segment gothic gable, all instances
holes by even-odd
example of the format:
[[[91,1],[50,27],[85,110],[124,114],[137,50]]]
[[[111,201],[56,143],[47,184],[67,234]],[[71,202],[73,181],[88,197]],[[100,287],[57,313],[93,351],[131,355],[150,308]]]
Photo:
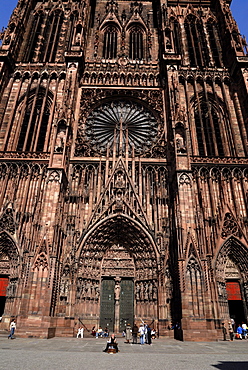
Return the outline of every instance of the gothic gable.
[[[3,210],[2,214],[0,217],[0,232],[3,231],[7,231],[10,235],[14,236],[16,234],[17,224],[15,218],[15,212],[13,204],[10,202],[8,203],[7,203]]]
[[[148,227],[148,221],[143,209],[139,198],[136,191],[135,186],[132,180],[128,175],[126,167],[122,158],[119,158],[116,163],[102,193],[98,203],[96,206],[88,225],[88,227],[94,222],[101,219],[105,216],[112,213],[123,213],[127,212],[133,216],[133,217],[138,219]],[[128,196],[131,190],[133,196],[137,203],[137,207],[135,213],[132,207],[130,202],[133,202],[134,200]],[[104,199],[104,206],[103,204],[103,200],[105,197],[106,193],[108,193],[109,201],[107,205]],[[102,212],[98,213],[101,208]],[[112,189],[110,194],[109,189]]]

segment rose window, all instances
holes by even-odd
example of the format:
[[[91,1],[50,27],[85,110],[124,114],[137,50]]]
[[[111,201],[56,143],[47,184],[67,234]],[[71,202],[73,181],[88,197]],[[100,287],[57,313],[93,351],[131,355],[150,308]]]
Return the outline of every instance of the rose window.
[[[114,102],[104,104],[94,109],[87,118],[86,125],[86,137],[93,145],[96,151],[105,154],[108,147],[111,154],[115,151],[116,155],[120,155],[125,153],[128,151],[130,155],[134,150],[136,154],[141,154],[147,151],[153,146],[158,134],[158,123],[151,111],[139,104],[129,101],[112,101]]]

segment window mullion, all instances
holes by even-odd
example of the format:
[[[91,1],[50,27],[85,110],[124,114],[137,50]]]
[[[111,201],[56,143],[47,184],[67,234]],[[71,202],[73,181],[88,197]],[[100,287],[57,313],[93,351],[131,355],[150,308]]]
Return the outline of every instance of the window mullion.
[[[198,115],[199,113],[200,127],[201,133],[203,145],[204,154],[207,155],[207,151],[206,140],[204,126],[202,118],[202,110],[201,108],[200,99],[198,94],[198,90],[196,85],[196,81],[194,81],[194,87],[197,103]],[[198,153],[199,151],[199,142],[198,144]]]
[[[39,118],[37,130],[36,135],[34,135],[35,142],[34,144],[33,151],[37,151],[37,145],[39,138],[41,126],[45,109],[49,87],[49,83],[48,81],[45,94],[43,99],[40,113]],[[32,140],[32,144],[33,146],[33,142]]]
[[[207,106],[209,119],[211,131],[212,131],[212,138],[210,134],[209,137],[209,144],[211,147],[215,155],[218,155],[218,150],[216,137],[215,133],[215,129],[212,115],[211,104],[209,101],[207,91],[206,84],[204,80],[204,89],[205,99]]]
[[[198,47],[201,66],[204,66],[205,62],[204,64],[204,59],[202,49],[203,44],[204,40],[202,40],[202,36],[200,32],[199,31],[198,27],[200,27],[202,26],[198,23],[195,24],[196,41],[197,47]]]
[[[49,47],[52,33],[53,30],[55,17],[53,13],[52,20],[50,28],[49,36],[47,40],[47,43],[46,48],[44,53],[43,62],[47,61],[46,60]]]
[[[197,66],[197,57],[195,47],[195,42],[194,37],[192,33],[192,27],[195,27],[195,24],[189,23],[189,31],[191,42],[192,47],[192,51],[191,55],[193,52],[194,61],[193,61],[196,66]]]
[[[28,124],[26,133],[23,147],[23,151],[26,151],[26,148],[28,140],[30,130],[33,118],[33,117],[35,110],[37,100],[38,96],[39,89],[40,87],[40,81],[39,79],[38,84],[35,93],[32,105],[32,108],[30,112],[30,116]]]
[[[57,15],[56,18],[57,22],[55,28],[54,37],[52,41],[52,45],[49,58],[49,62],[51,62],[55,61],[56,55],[54,55],[54,51],[56,51],[55,47],[57,43],[57,39],[59,28],[60,23],[61,19],[61,13],[58,17]]]

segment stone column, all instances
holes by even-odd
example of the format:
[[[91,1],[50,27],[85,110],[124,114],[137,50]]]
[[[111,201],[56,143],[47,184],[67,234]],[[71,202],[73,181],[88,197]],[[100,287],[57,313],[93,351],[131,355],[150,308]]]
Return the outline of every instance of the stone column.
[[[119,332],[119,328],[120,312],[120,292],[121,288],[120,283],[121,279],[117,278],[119,279],[115,279],[115,291],[114,289],[115,297],[115,319],[114,328],[114,332],[117,333]]]

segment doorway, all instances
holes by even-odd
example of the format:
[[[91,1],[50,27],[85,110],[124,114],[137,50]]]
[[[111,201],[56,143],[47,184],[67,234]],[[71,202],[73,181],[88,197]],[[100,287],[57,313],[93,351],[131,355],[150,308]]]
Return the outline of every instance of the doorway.
[[[244,306],[242,297],[241,288],[239,280],[227,280],[226,283],[226,287],[228,303],[229,309],[230,317],[233,318],[237,326],[243,322],[246,322],[245,315]]]
[[[134,313],[134,285],[133,280],[129,279],[122,279],[121,282],[120,303],[120,308],[119,329],[122,333],[125,329],[127,324],[129,324],[133,327]]]
[[[5,307],[6,299],[6,295],[7,289],[9,282],[9,278],[7,276],[1,275],[0,276],[0,318],[3,315]]]
[[[101,291],[100,317],[100,325],[103,329],[103,330],[107,327],[110,332],[114,332],[115,314],[115,297],[114,295],[115,283],[114,279],[110,279],[106,278],[102,280]]]
[[[127,324],[133,325],[134,313],[134,284],[132,278],[118,278],[116,281],[116,278],[103,278],[101,288],[100,320],[100,325],[103,329],[107,327],[110,332],[121,332],[125,329]],[[116,291],[118,286],[120,286],[120,290],[117,297]]]

